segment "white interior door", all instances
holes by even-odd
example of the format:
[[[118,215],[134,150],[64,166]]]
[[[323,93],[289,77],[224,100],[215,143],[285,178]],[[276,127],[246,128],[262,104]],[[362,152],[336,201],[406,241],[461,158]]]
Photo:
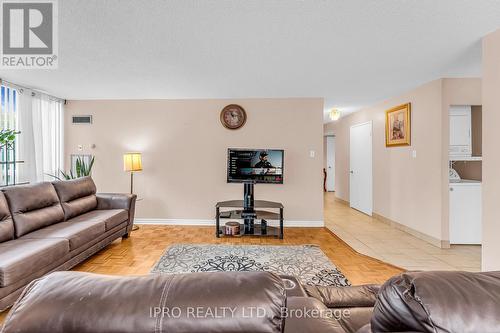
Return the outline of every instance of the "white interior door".
[[[327,191],[335,191],[335,137],[331,136],[327,136],[327,180],[326,185]]]
[[[360,124],[350,127],[350,205],[351,207],[371,216],[373,203],[372,195],[372,122]]]

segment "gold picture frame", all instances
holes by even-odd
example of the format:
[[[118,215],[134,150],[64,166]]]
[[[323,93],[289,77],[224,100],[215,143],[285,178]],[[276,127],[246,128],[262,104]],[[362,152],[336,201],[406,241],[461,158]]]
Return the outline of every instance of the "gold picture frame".
[[[386,147],[405,146],[411,146],[411,103],[407,103],[395,107],[390,109],[386,111]]]

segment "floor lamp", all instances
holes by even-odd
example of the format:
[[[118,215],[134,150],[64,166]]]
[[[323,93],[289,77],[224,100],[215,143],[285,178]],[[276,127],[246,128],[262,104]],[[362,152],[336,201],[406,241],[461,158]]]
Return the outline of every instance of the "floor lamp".
[[[136,153],[126,153],[123,155],[124,165],[124,171],[129,172],[130,172],[130,193],[133,194],[133,180],[134,172],[142,171],[142,164],[141,153],[134,152]],[[134,224],[132,229],[133,231],[139,229],[139,227],[138,226]]]

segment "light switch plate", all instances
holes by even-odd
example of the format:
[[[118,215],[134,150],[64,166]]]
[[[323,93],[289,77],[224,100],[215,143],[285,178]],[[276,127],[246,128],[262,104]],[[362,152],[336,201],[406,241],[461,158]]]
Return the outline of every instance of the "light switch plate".
[[[310,153],[309,154],[311,158],[314,158],[315,156],[315,151],[314,150],[310,150]]]
[[[412,157],[415,158],[417,157],[417,152],[418,151],[414,150],[412,152]]]

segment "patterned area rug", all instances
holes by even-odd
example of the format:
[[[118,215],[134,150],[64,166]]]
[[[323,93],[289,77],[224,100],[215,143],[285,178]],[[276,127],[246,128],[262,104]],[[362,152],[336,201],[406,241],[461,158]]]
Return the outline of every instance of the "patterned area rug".
[[[279,274],[294,275],[305,284],[312,285],[337,286],[347,286],[351,284],[347,279],[330,261],[318,246],[312,245],[288,246],[260,245],[215,245],[193,244],[177,244],[168,248],[154,267],[151,273],[180,273],[226,271],[267,271]]]

